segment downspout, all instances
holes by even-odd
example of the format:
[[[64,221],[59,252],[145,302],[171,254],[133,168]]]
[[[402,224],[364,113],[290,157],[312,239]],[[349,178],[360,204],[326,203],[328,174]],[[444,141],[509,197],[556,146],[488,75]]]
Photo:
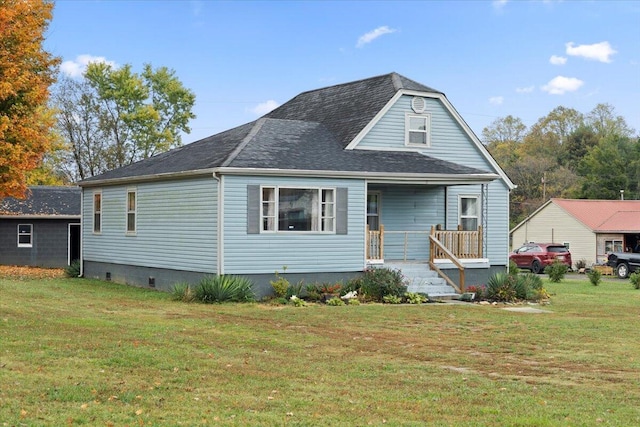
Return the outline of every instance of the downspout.
[[[84,239],[84,220],[83,222],[84,214],[83,216],[84,210],[84,188],[81,188],[81,196],[80,219],[80,258],[80,266],[79,277],[83,277],[84,273],[84,261],[83,257]]]
[[[217,171],[213,173],[213,178],[217,180],[218,199],[217,214],[218,212],[217,221],[217,264],[216,268],[218,276],[224,274],[224,222],[223,218],[224,214],[223,191],[224,189],[223,176]]]

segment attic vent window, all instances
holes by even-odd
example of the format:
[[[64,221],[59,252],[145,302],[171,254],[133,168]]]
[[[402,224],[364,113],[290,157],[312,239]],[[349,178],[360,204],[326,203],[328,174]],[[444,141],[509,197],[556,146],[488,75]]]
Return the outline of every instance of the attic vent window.
[[[422,113],[425,111],[426,105],[425,99],[421,97],[413,97],[411,103],[412,110],[416,113]]]

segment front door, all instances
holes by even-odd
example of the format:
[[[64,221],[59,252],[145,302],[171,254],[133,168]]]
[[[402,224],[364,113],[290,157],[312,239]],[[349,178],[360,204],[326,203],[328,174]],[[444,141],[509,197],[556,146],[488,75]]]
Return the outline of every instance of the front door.
[[[68,229],[68,264],[70,265],[75,261],[80,259],[81,241],[80,234],[81,236],[81,229],[80,224],[69,224]]]

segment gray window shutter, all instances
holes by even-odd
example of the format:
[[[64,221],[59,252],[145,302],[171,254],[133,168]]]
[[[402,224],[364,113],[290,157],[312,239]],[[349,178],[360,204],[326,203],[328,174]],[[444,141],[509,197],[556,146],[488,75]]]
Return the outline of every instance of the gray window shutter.
[[[247,234],[259,234],[260,230],[260,185],[247,185]]]
[[[336,205],[336,234],[348,234],[348,188],[337,188]]]

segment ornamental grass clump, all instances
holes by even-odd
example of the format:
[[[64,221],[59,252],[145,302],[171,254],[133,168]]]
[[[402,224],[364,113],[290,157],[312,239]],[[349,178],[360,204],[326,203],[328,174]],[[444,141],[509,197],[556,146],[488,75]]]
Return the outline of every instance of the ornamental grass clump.
[[[512,276],[506,273],[499,272],[495,274],[488,280],[486,290],[486,298],[492,301],[503,302],[511,302],[517,299],[516,282],[516,276]]]
[[[218,275],[216,276],[208,276],[202,279],[196,287],[194,292],[195,300],[204,303],[241,302],[248,302],[256,300],[252,288],[252,282],[248,279],[243,277],[228,275]]]
[[[193,291],[191,287],[188,283],[184,282],[180,282],[172,286],[171,292],[171,296],[174,301],[189,302],[193,301],[195,296]]]

